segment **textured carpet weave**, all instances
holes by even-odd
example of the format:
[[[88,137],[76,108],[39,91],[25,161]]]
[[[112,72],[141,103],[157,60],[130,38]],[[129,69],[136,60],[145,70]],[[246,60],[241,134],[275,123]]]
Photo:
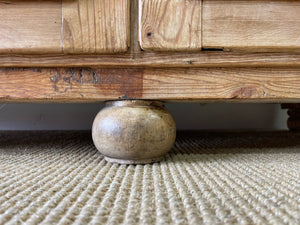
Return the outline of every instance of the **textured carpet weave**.
[[[129,166],[106,163],[94,147],[88,132],[6,132],[0,134],[0,224],[158,224],[300,224],[300,135],[282,132],[242,133],[194,133],[190,132],[180,133],[172,150],[160,164]]]

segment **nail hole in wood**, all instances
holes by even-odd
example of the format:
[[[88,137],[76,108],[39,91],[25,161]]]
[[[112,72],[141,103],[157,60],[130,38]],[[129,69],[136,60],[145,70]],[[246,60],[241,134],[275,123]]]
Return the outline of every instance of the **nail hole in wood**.
[[[153,33],[149,32],[147,33],[147,37],[151,38],[153,35]]]

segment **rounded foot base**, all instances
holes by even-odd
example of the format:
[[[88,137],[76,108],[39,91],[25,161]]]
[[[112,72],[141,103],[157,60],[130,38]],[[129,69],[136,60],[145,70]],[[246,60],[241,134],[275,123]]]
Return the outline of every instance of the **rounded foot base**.
[[[112,163],[125,164],[129,165],[130,164],[134,165],[141,164],[148,164],[157,162],[162,161],[163,157],[152,158],[148,159],[136,160],[124,159],[112,158],[105,156],[104,159],[108,162]]]
[[[163,155],[167,153],[171,148],[175,140],[176,134],[176,128],[174,120],[170,114],[163,105],[163,103],[158,101],[128,100],[123,100],[121,101],[112,101],[106,103],[106,107],[99,112],[94,121],[92,131],[93,140],[96,147],[105,157],[105,160],[109,162],[123,164],[145,164],[160,161]]]

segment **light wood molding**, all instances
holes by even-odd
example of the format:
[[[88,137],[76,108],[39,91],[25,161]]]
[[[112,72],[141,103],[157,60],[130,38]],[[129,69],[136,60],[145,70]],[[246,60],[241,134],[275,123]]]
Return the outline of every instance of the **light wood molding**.
[[[141,48],[145,50],[157,50],[164,51],[169,50],[173,51],[192,50],[201,50],[201,0],[192,0],[188,1],[184,0],[140,0],[140,13],[139,17],[140,25],[139,35]]]
[[[96,69],[88,68],[58,68],[44,69],[34,68],[16,69],[2,68],[0,71],[0,96],[1,102],[22,102],[26,101],[55,102],[95,102],[108,100],[127,99],[148,99],[170,101],[188,101],[211,102],[217,101],[228,102],[300,102],[300,68],[171,68],[167,69],[153,68],[138,68],[134,69],[124,68],[100,68]]]
[[[0,55],[0,65],[3,67],[80,67],[99,67],[97,66],[106,67],[281,67],[285,66],[296,67],[300,67],[300,54],[296,53],[251,53],[229,52],[217,52],[213,51],[197,52],[143,52],[139,51],[131,54],[125,54],[81,55],[42,55],[36,56],[32,55],[28,56],[22,55]]]
[[[229,51],[251,51],[274,52],[279,51],[300,52],[300,0],[241,0],[237,1],[229,0],[203,0],[203,48],[220,48]]]

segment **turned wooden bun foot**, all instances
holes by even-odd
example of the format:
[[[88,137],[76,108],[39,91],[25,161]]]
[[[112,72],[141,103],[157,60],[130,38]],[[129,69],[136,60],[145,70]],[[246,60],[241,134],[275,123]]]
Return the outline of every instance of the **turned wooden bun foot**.
[[[162,102],[156,101],[130,100],[123,100],[121,101],[110,101],[106,103],[106,107],[101,110],[97,115],[94,121],[92,129],[92,135],[94,143],[97,149],[104,155],[106,160],[110,162],[124,164],[145,164],[159,161],[171,148],[175,142],[176,132],[176,128],[174,120],[170,113],[165,108]]]

